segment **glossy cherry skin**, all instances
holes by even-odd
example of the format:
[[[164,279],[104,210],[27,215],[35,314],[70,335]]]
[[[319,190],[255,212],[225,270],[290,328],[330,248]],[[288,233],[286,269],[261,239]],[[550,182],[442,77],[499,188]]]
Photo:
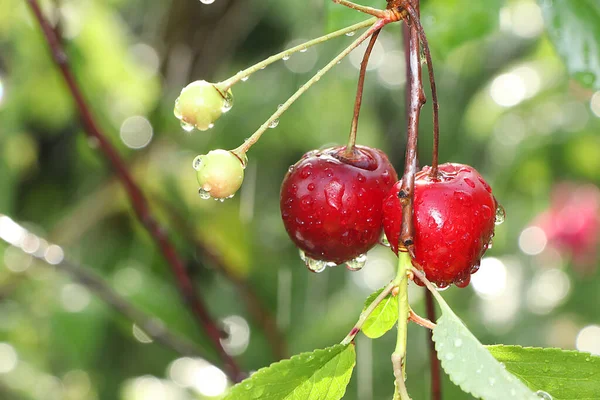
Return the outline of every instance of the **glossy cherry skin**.
[[[478,270],[481,258],[488,247],[494,233],[497,203],[492,193],[491,188],[475,169],[467,165],[447,163],[439,166],[439,173],[437,179],[431,179],[431,167],[425,167],[415,175],[415,185],[413,217],[414,225],[414,265],[425,272],[427,278],[441,288],[454,283],[460,287],[466,287],[470,281],[470,274]],[[394,252],[398,252],[399,237],[402,220],[402,209],[398,195],[401,185],[401,180],[393,187],[384,202],[384,230]]]
[[[293,242],[310,258],[340,264],[351,260],[365,253],[377,243],[382,233],[382,201],[397,179],[397,174],[384,153],[380,150],[357,145],[351,158],[345,155],[346,147],[336,147],[306,153],[287,173],[281,186],[280,207],[285,228]]]

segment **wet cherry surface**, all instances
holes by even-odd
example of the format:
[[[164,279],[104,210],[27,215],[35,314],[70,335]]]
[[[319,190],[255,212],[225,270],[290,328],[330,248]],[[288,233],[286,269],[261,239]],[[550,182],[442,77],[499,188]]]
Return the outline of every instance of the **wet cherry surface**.
[[[414,221],[415,227],[414,238],[415,266],[423,270],[428,279],[443,288],[453,283],[460,287],[467,286],[470,280],[470,274],[477,271],[482,256],[490,245],[494,231],[497,203],[492,193],[491,188],[474,168],[465,165],[448,163],[439,166],[439,176],[435,180],[430,177],[430,167],[424,167],[415,177]],[[394,186],[384,202],[384,230],[393,250],[397,253],[402,219],[402,210],[398,194],[402,182],[398,182]]]
[[[339,264],[359,258],[379,241],[382,230],[382,201],[397,179],[397,175],[383,151],[357,145],[354,155],[350,157],[345,156],[345,147],[336,147],[307,153],[289,170],[282,184],[280,202],[282,216],[285,227],[291,239],[309,258]]]

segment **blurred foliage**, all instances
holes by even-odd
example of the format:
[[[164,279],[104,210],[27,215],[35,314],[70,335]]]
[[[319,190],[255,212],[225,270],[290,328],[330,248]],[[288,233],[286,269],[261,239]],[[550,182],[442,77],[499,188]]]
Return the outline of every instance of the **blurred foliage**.
[[[288,96],[350,41],[343,37],[271,66],[234,87],[235,106],[210,132],[183,133],[172,113],[174,99],[185,84],[196,79],[221,80],[283,48],[296,39],[315,37],[361,16],[327,1],[217,0],[209,6],[193,0],[151,1],[48,0],[42,6],[60,30],[79,83],[111,141],[118,147],[188,265],[214,316],[242,315],[251,327],[248,348],[238,357],[245,370],[255,370],[274,361],[268,340],[236,287],[196,252],[191,241],[200,239],[224,257],[233,272],[247,280],[284,331],[290,354],[330,346],[340,341],[354,323],[367,296],[393,274],[394,256],[385,247],[372,250],[366,269],[353,274],[339,267],[317,275],[307,273],[278,216],[279,185],[287,169],[307,150],[345,141],[351,121],[357,71],[355,58],[343,62],[296,103],[251,151],[242,192],[226,203],[199,200],[192,163],[194,156],[214,148],[234,148],[253,132]],[[465,0],[423,0],[422,17],[433,51],[440,100],[441,134],[440,160],[471,164],[485,176],[508,215],[487,255],[501,260],[507,271],[505,296],[487,297],[470,288],[446,290],[444,297],[482,342],[574,348],[577,334],[585,325],[599,324],[598,259],[584,270],[550,247],[534,257],[518,247],[523,229],[550,204],[550,191],[558,181],[570,181],[600,185],[600,96],[567,77],[566,67],[543,32],[541,8],[531,0],[476,2]],[[57,73],[40,32],[24,1],[0,2],[0,211],[62,246],[68,255],[91,267],[128,300],[162,320],[166,326],[206,348],[210,346],[180,300],[164,261],[135,217],[118,183],[92,142],[85,138],[66,88]],[[0,342],[10,344],[0,352],[0,399],[182,399],[204,398],[173,383],[167,366],[181,356],[135,337],[131,325],[66,277],[9,247],[0,245]],[[402,41],[399,26],[390,26],[380,37],[368,74],[358,142],[384,149],[399,171],[403,162],[405,125]],[[345,398],[366,400],[390,398],[393,389],[390,356],[394,343],[393,331],[374,342],[357,338],[358,365]],[[408,387],[414,399],[428,399],[427,344],[423,328],[409,327]],[[131,116],[142,116],[152,124],[151,144],[138,150],[127,147],[119,134],[122,123]],[[559,270],[567,280],[565,295],[549,306],[539,307],[555,289],[538,283],[547,271]],[[430,162],[431,103],[423,109],[420,145],[421,164]],[[411,287],[412,308],[423,315],[422,288]],[[470,398],[445,379],[445,398]],[[315,61],[298,74],[289,70],[304,58]],[[4,372],[11,352],[6,348],[15,350],[18,362]],[[558,44],[558,52],[576,49]]]

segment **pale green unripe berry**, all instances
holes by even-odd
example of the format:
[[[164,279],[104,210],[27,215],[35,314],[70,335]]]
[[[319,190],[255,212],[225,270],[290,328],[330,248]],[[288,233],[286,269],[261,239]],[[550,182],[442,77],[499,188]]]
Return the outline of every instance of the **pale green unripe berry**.
[[[232,197],[242,185],[244,174],[245,162],[243,162],[234,154],[230,151],[219,149],[210,151],[208,154],[198,156],[194,159],[193,166],[196,171],[197,179],[200,186],[199,192],[202,198],[206,198],[224,199]]]
[[[233,99],[231,90],[223,93],[212,83],[202,80],[191,83],[183,88],[175,104],[174,114],[182,123],[182,127],[188,131],[194,128],[203,131],[210,129],[214,123],[222,114],[231,108]]]

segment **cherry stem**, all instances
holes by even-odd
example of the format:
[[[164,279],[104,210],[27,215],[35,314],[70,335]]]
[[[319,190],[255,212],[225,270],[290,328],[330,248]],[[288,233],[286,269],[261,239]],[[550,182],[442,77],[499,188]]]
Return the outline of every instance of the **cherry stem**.
[[[139,327],[152,339],[163,346],[183,356],[202,357],[208,357],[207,352],[185,338],[179,336],[168,330],[160,320],[145,313],[122,297],[103,280],[93,269],[71,261],[67,256],[58,262],[47,259],[45,250],[27,254],[29,254],[55,270],[65,273],[72,279],[85,287],[117,312]],[[12,226],[15,230],[20,232],[20,237],[33,234],[6,215],[0,214],[0,221]],[[5,241],[21,251],[25,251],[20,242],[11,240],[6,237],[2,237]],[[43,240],[46,249],[59,246]]]
[[[351,33],[374,24],[377,20],[377,18],[371,18],[364,21],[347,27],[325,35],[311,40],[296,46],[288,49],[269,57],[262,61],[246,69],[241,71],[224,81],[216,84],[217,87],[225,94],[232,86],[256,72],[263,69],[267,66],[271,64],[287,57],[294,53],[304,51],[309,48],[327,41],[331,39]]]
[[[399,395],[401,400],[410,400],[405,383],[406,373],[405,369],[406,363],[407,335],[408,337],[407,326],[410,312],[410,308],[408,298],[408,276],[411,266],[411,257],[406,253],[399,252],[397,275],[394,281],[398,287],[398,296],[397,294],[398,308],[397,337],[395,349],[391,357],[396,385],[397,394]]]
[[[323,68],[317,72],[314,76],[295,92],[286,102],[279,106],[276,112],[264,123],[260,126],[256,132],[241,145],[232,151],[232,152],[242,159],[248,150],[259,140],[262,135],[274,122],[278,120],[283,113],[303,94],[313,85],[317,82],[330,70],[339,62],[349,54],[365,40],[390,22],[395,22],[395,19],[387,18],[378,20],[371,27],[332,60]]]
[[[350,331],[346,337],[342,340],[341,344],[346,345],[350,344],[361,330],[365,322],[375,309],[393,290],[396,286],[396,282],[393,281],[388,284],[369,306],[361,313],[358,320],[354,326]]]
[[[436,324],[431,321],[431,320],[424,318],[415,313],[411,308],[409,311],[409,320],[419,325],[428,329],[432,330],[435,328]]]
[[[74,75],[63,47],[52,26],[44,16],[37,0],[27,0],[30,7],[40,27],[51,52],[53,60],[63,77],[78,110],[84,125],[87,136],[98,141],[99,147],[123,186],[137,217],[139,221],[149,233],[169,265],[184,303],[189,307],[200,326],[206,333],[219,355],[225,367],[226,372],[232,381],[237,382],[241,381],[245,375],[241,370],[236,361],[226,352],[221,343],[222,332],[211,316],[203,300],[195,290],[194,283],[188,272],[184,262],[177,252],[165,231],[158,223],[152,214],[145,196],[131,175],[125,163],[100,127],[92,113],[90,108]]]
[[[354,151],[356,141],[359,117],[361,108],[363,95],[365,78],[369,60],[373,49],[381,30],[377,30],[373,34],[365,51],[361,64],[354,108],[354,113],[349,138],[345,153],[347,157],[351,157]]]
[[[419,18],[418,7],[414,7],[406,1],[405,8],[411,18],[410,23],[415,25],[418,34],[421,42],[421,46],[426,59],[429,80],[431,89],[432,97],[433,123],[433,139],[432,162],[432,167],[430,172],[430,176],[435,179],[438,174],[439,132],[439,105],[433,65],[430,49],[427,38]]]

